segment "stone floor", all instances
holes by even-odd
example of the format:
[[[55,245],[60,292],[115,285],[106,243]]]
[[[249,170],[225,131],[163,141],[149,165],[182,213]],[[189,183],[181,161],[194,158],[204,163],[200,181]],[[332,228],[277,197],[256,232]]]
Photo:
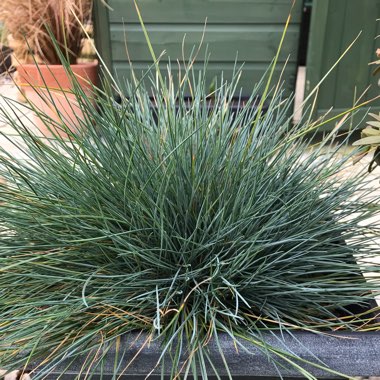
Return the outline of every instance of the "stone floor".
[[[32,112],[25,107],[21,101],[17,102],[20,96],[18,95],[19,91],[10,78],[0,77],[0,108],[5,111],[15,119],[18,118],[27,126],[33,130],[35,129],[32,119]],[[0,115],[0,146],[19,158],[25,156],[19,148],[18,150],[13,142],[22,142],[22,140],[15,131],[6,121],[2,115]]]

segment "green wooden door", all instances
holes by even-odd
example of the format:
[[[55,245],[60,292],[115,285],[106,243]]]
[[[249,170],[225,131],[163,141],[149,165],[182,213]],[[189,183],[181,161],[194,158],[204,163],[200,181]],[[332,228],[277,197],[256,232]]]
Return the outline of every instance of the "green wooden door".
[[[379,78],[372,75],[373,68],[367,64],[375,59],[375,54],[376,47],[380,47],[379,39],[375,40],[376,36],[380,34],[380,21],[375,20],[380,17],[380,0],[314,0],[313,5],[306,71],[306,95],[311,91],[328,71],[355,38],[361,32],[360,37],[348,53],[320,87],[315,109],[315,117],[321,117],[334,107],[329,116],[337,115],[353,105],[356,99],[370,86],[368,92],[363,96],[362,101],[368,100],[380,95]],[[368,107],[358,113],[353,120],[354,124],[360,123]],[[380,102],[376,101],[370,106],[373,111],[380,111]],[[329,127],[333,126],[332,122]]]
[[[248,95],[255,84],[264,73],[275,54],[290,7],[291,1],[287,0],[139,0],[138,3],[145,23],[157,55],[165,50],[167,54],[160,62],[164,68],[170,58],[173,63],[178,59],[182,60],[182,41],[184,40],[185,57],[188,57],[193,47],[198,45],[201,40],[206,18],[207,26],[202,49],[199,54],[195,67],[203,68],[206,45],[210,54],[207,77],[210,82],[214,76],[223,73],[225,79],[231,79],[235,58],[239,66],[244,63],[241,85],[244,93]],[[110,11],[98,4],[95,21],[98,32],[98,45],[119,78],[130,76],[130,67],[127,59],[126,44],[137,74],[147,69],[152,62],[136,13],[132,0],[109,0]],[[298,0],[276,73],[278,78],[282,69],[281,65],[290,54],[290,59],[285,71],[288,92],[293,91],[296,72],[302,1]],[[175,71],[175,63],[171,67]]]

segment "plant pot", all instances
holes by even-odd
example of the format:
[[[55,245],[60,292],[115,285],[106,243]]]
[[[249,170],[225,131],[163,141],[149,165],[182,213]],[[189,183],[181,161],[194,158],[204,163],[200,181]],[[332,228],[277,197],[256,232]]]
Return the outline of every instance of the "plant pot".
[[[0,74],[7,72],[11,69],[12,65],[12,58],[11,60],[12,49],[6,46],[1,46],[0,44]]]
[[[22,64],[17,67],[19,78],[19,84],[23,90],[27,99],[38,111],[47,116],[60,125],[64,124],[70,131],[75,132],[80,129],[83,113],[73,92],[73,80],[62,65],[28,64]],[[81,63],[70,66],[70,69],[75,76],[77,82],[81,87],[85,95],[91,98],[93,95],[93,85],[97,83],[98,69],[98,62]],[[51,136],[53,131],[63,137],[66,135],[60,128],[55,128],[55,123],[48,123],[40,118],[36,112],[35,117],[36,126],[44,136]]]
[[[346,374],[353,377],[360,376],[377,376],[380,372],[380,334],[376,332],[339,332],[319,335],[308,332],[293,331],[292,335],[281,332],[264,334],[266,342],[280,349],[286,349],[305,360],[315,363],[317,358],[334,371]],[[278,369],[269,361],[267,355],[252,344],[241,339],[237,339],[250,353],[242,349],[238,350],[227,334],[220,334],[218,343],[212,338],[209,343],[209,356],[223,379],[228,379],[228,375],[218,349],[218,344],[222,348],[233,379],[273,379],[279,377]],[[121,361],[119,374],[121,379],[143,379],[155,367],[151,380],[161,379],[161,364],[155,368],[162,351],[159,341],[154,341],[147,345],[148,333],[136,332],[121,336],[120,347],[123,353],[123,347],[128,347]],[[45,378],[51,380],[59,378],[66,380],[74,380],[81,371],[85,358],[85,354],[81,359],[69,360],[62,362]],[[103,366],[90,377],[94,379],[110,379],[114,378],[115,361],[118,356],[115,346],[112,346],[106,355]],[[301,365],[318,378],[341,378],[321,368],[303,364]],[[300,377],[296,369],[289,368],[281,370],[282,376],[291,378]],[[170,379],[170,359],[168,354],[166,358],[168,365],[164,368],[165,379]],[[214,380],[216,378],[210,375],[210,379]],[[127,368],[122,375],[121,371]]]
[[[371,377],[380,375],[380,333],[369,331],[356,332],[350,331],[322,331],[318,334],[306,331],[289,330],[288,332],[281,331],[263,332],[261,338],[269,345],[286,352],[290,352],[305,362],[298,361],[302,367],[319,379],[330,379],[340,378],[339,373],[353,377]],[[165,353],[165,367],[158,363],[162,352],[163,343],[160,339],[149,341],[150,333],[138,330],[122,335],[118,343],[112,343],[108,348],[102,365],[90,377],[95,380],[111,380],[115,378],[115,363],[118,362],[117,378],[123,380],[143,380],[152,371],[149,379],[160,380],[163,373],[165,380],[171,380],[170,373],[170,363],[171,357],[169,353]],[[256,345],[241,338],[235,338],[240,344],[236,345],[228,334],[220,333],[217,342],[213,336],[208,343],[208,354],[219,374],[221,380],[229,379],[225,364],[220,354],[222,348],[230,372],[234,380],[247,380],[251,379],[270,380],[279,378],[279,371],[268,358],[267,353],[259,349]],[[65,380],[73,380],[81,377],[87,353],[73,360],[69,358],[60,362],[49,374],[44,373],[44,379],[49,380],[54,380],[58,378]],[[366,306],[353,305],[358,313],[368,312],[368,317],[372,317],[377,325],[380,321],[379,315],[372,310],[376,307],[376,300],[370,300]],[[279,363],[285,366],[281,369],[281,375],[285,378],[296,378],[300,376],[298,369],[287,365],[286,361],[277,358]],[[29,366],[30,370],[40,366],[38,361]],[[210,367],[210,380],[217,380]],[[180,360],[185,364],[187,357],[184,353]],[[191,375],[188,379],[195,379]],[[318,363],[315,366],[309,363]]]

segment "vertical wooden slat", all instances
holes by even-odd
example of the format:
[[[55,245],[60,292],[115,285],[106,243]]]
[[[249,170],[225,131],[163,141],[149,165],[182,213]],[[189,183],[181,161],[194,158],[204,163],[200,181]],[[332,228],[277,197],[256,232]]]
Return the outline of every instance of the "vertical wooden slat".
[[[306,82],[305,95],[309,94],[317,84],[321,76],[321,72],[323,56],[322,52],[323,50],[323,42],[325,41],[327,18],[330,0],[326,0],[322,2],[314,2],[313,6],[310,30],[310,34],[307,58],[306,76],[307,76]]]
[[[322,68],[321,75],[325,75],[336,62],[347,47],[352,41],[354,37],[347,44],[343,44],[343,40],[346,32],[345,28],[347,25],[347,8],[352,5],[346,0],[330,0],[328,14],[326,22],[325,41],[323,41],[322,62]],[[337,107],[336,100],[336,93],[338,90],[337,86],[339,69],[342,64],[340,64],[337,69],[333,70],[327,79],[321,86],[321,92],[324,96],[320,98],[321,106],[326,109],[330,109],[330,107]],[[343,59],[347,61],[348,56]]]
[[[374,59],[374,41],[378,33],[379,27],[376,20],[380,13],[380,0],[314,0],[307,61],[306,95],[310,92],[362,30],[361,35],[354,45],[320,87],[315,109],[314,117],[321,117],[334,106],[334,110],[330,112],[329,117],[336,115],[351,107],[355,101],[370,84],[373,88],[361,100],[366,100],[378,94],[379,90],[375,78],[371,77],[368,63]],[[352,121],[354,125],[360,122],[368,108],[364,108]],[[378,102],[371,104],[375,111],[380,109]],[[333,127],[335,123],[330,123],[329,128]]]
[[[103,4],[101,0],[94,0],[93,16],[95,33],[95,43],[98,50],[104,62],[108,69],[112,69],[112,58],[110,38],[109,12],[107,7]]]
[[[344,107],[354,101],[354,93],[356,88],[356,97],[360,96],[365,89],[371,84],[373,87],[377,87],[377,93],[376,95],[380,93],[379,89],[376,85],[374,78],[370,75],[370,71],[368,64],[371,60],[371,56],[375,57],[373,47],[377,33],[377,26],[376,18],[380,13],[380,1],[365,0],[348,5],[346,12],[346,16],[347,20],[352,20],[352,22],[346,22],[345,29],[342,39],[342,44],[341,49],[355,38],[357,34],[361,32],[359,39],[348,56],[346,62],[343,63],[339,69],[336,81],[335,104],[336,107]],[[370,98],[369,93],[362,100],[367,100]]]

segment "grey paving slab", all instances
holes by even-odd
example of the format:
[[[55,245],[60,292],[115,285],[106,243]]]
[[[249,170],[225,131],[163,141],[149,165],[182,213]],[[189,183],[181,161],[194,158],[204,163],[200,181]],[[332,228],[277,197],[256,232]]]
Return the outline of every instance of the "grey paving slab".
[[[19,98],[19,90],[13,83],[11,80],[4,81],[0,85],[0,108],[2,111],[0,114],[0,147],[2,148],[12,156],[16,158],[27,158],[27,155],[25,154],[23,141],[17,132],[9,123],[8,117],[18,121],[19,125],[22,125],[35,132],[39,132],[35,126],[33,118],[33,114],[24,104]]]

